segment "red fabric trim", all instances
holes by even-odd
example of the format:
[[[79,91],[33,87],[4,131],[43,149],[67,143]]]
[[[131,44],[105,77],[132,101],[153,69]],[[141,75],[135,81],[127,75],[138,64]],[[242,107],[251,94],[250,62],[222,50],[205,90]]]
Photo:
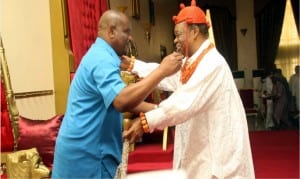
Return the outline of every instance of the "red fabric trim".
[[[13,151],[14,146],[14,142],[10,120],[8,111],[2,111],[1,114],[1,151],[4,152],[9,152]]]
[[[7,101],[5,95],[5,90],[3,81],[1,79],[1,151],[4,152],[8,152],[13,151],[14,145],[14,141],[12,129],[10,118],[7,106]]]

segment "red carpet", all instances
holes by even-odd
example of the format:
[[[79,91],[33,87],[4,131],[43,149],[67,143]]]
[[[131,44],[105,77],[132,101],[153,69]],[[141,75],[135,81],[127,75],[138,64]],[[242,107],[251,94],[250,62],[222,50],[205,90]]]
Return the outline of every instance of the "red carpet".
[[[250,138],[252,149],[253,158],[256,178],[273,178],[290,179],[299,178],[299,133],[298,129],[293,131],[256,131],[250,132]],[[128,173],[133,173],[155,170],[172,169],[173,148],[173,144],[168,144],[167,151],[162,151],[162,143],[160,142],[161,136],[153,135],[156,139],[151,141],[147,140],[145,144],[137,144],[135,151],[130,153],[128,163]],[[6,178],[5,175],[1,175],[1,179]]]
[[[250,132],[250,138],[252,150],[255,172],[256,178],[299,178],[299,132],[297,129],[292,131],[256,131]],[[140,172],[153,170],[172,169],[173,144],[169,144],[167,151],[163,152],[161,143],[156,142],[154,143],[140,144],[136,145],[136,150],[130,154],[129,158],[128,167],[128,173]]]
[[[168,144],[168,147],[166,151],[162,151],[162,144],[160,143],[157,143],[153,144],[143,144],[137,145],[135,151],[130,153],[128,160],[128,173],[132,173],[146,171],[155,170],[170,169],[172,168],[173,152],[173,144]]]
[[[250,138],[252,150],[255,172],[257,178],[299,178],[299,133],[298,129],[293,131],[260,131],[250,132]]]

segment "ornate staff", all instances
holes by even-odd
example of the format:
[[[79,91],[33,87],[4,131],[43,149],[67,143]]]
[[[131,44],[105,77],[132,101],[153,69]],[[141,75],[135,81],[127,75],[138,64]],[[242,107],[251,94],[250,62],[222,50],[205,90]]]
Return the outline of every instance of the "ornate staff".
[[[129,140],[127,139],[125,139],[123,143],[122,158],[122,160],[117,169],[116,174],[114,178],[115,179],[125,179],[127,174],[128,157],[131,150],[130,149]],[[128,130],[131,124],[131,120],[126,118],[123,121],[123,130]]]
[[[117,169],[114,179],[125,179],[127,174],[128,157],[130,152],[134,150],[134,144],[130,144],[128,139],[125,139],[123,143],[122,158],[122,160]],[[125,84],[128,85],[136,82],[136,78],[135,75],[128,73],[124,71],[121,71],[121,77]],[[128,130],[130,127],[132,123],[130,119],[132,116],[133,115],[129,112],[124,112],[123,115],[123,131]],[[129,47],[127,50],[127,55],[131,57],[134,57],[138,55],[138,53],[136,45],[134,41],[130,39],[129,43]]]

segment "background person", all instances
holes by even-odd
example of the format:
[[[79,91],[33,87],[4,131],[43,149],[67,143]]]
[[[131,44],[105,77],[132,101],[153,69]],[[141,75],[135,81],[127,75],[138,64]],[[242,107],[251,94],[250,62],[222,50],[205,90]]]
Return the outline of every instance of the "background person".
[[[288,94],[289,92],[281,77],[277,76],[278,75],[274,75],[271,77],[273,85],[271,97],[273,101],[273,119],[275,126],[276,129],[285,129],[291,126],[290,125],[290,124],[288,116],[289,112],[289,96]]]
[[[273,102],[273,119],[275,126],[276,129],[287,129],[293,126],[289,118],[290,114],[294,107],[294,101],[292,100],[292,96],[287,79],[282,75],[282,73],[281,69],[277,68],[276,68],[273,75],[272,76],[272,84],[273,82],[272,95],[271,95]]]
[[[293,98],[294,101],[296,106],[296,110],[299,112],[300,111],[299,98],[300,88],[299,90],[300,84],[299,85],[300,81],[300,66],[298,65],[296,66],[295,67],[295,73],[290,77],[289,82],[290,91],[291,91]]]
[[[270,96],[272,95],[272,91],[273,85],[271,77],[272,75],[269,69],[265,71],[265,76],[263,80],[262,89],[262,96],[264,103],[264,112],[265,124],[265,128],[269,129],[273,129],[274,128],[273,115],[273,101],[271,97]]]

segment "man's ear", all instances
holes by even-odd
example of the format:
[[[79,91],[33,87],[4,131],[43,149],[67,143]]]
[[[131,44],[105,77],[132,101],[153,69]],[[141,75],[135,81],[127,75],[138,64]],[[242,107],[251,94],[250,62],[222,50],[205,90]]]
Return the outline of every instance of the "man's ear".
[[[198,28],[193,28],[192,31],[193,39],[195,39],[199,36],[200,32],[200,29]]]
[[[111,24],[108,28],[108,32],[106,33],[108,33],[108,37],[111,39],[113,39],[115,36],[115,26],[111,26]]]

